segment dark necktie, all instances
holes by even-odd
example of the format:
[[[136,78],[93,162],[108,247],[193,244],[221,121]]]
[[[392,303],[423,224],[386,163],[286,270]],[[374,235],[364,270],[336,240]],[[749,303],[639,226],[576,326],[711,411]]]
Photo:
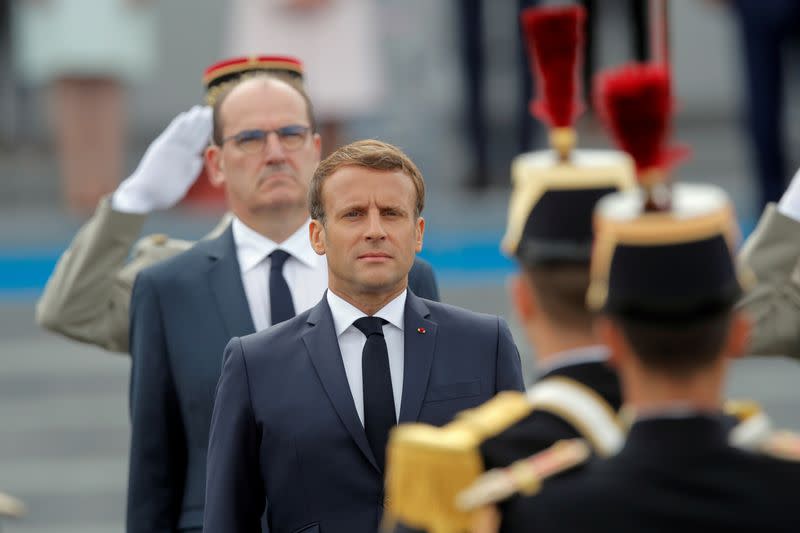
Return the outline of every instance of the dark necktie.
[[[290,254],[282,250],[277,249],[270,254],[271,262],[270,267],[269,284],[271,319],[271,324],[274,325],[287,320],[295,316],[295,312],[292,297],[287,282],[283,275],[283,267]]]
[[[369,443],[380,469],[384,470],[386,448],[389,431],[396,423],[395,408],[387,348],[382,328],[387,321],[377,317],[364,317],[354,321],[354,326],[362,332],[367,338],[362,353],[363,398],[364,406],[364,428]]]

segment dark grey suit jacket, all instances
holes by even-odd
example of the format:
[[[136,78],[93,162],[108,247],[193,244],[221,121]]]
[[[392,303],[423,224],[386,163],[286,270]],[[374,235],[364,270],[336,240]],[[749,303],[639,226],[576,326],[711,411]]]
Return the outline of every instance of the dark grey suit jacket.
[[[130,345],[132,360],[131,386],[130,390],[132,429],[128,490],[127,531],[154,533],[202,527],[205,489],[207,447],[215,387],[220,375],[223,350],[231,338],[254,333],[254,328],[242,282],[232,233],[230,226],[220,237],[200,242],[185,252],[142,271],[137,278],[132,294]],[[430,298],[439,298],[431,266],[418,259],[409,275],[410,286]]]
[[[232,339],[226,349],[224,368],[217,391],[210,439],[204,532],[215,533],[241,533],[259,531],[259,521],[267,501],[269,530],[273,533],[347,533],[377,531],[384,503],[383,475],[375,460],[353,402],[327,300],[323,299],[317,306],[280,325],[247,337]],[[404,317],[404,377],[399,421],[444,425],[462,410],[480,405],[501,390],[523,390],[523,383],[518,352],[505,322],[501,319],[422,299],[408,292]]]

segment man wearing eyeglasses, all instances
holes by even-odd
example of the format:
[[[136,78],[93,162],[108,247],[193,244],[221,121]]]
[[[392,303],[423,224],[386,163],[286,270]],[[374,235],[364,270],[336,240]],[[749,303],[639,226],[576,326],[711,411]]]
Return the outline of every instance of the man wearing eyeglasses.
[[[223,351],[229,339],[259,331],[288,319],[318,303],[328,283],[327,260],[314,252],[309,241],[307,197],[310,179],[320,157],[321,140],[315,129],[311,104],[301,85],[264,74],[244,80],[222,92],[214,105],[212,143],[205,151],[205,161],[211,183],[224,189],[234,220],[219,237],[201,241],[185,252],[140,272],[134,285],[131,306],[130,348],[132,357],[131,400],[132,433],[127,512],[127,532],[201,531],[203,524],[207,445],[216,384],[220,375]],[[438,297],[429,265],[410,274],[411,291],[421,290],[429,299]]]

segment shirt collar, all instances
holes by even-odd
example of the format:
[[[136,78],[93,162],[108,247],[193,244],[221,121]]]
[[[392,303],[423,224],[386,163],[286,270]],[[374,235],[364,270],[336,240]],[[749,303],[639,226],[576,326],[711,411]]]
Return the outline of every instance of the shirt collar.
[[[581,364],[607,361],[609,357],[609,348],[604,345],[599,344],[595,345],[590,345],[563,351],[549,357],[541,365],[537,365],[537,370],[542,374],[548,373],[554,370],[570,366]]]
[[[240,219],[234,217],[232,221],[232,232],[237,251],[241,272],[247,272],[260,263],[274,251],[279,248],[287,252],[300,261],[310,267],[315,267],[320,259],[311,247],[308,228],[309,219],[282,243],[277,243],[257,232],[243,223]]]
[[[365,313],[334,293],[329,289],[325,294],[333,317],[335,331],[338,339],[357,319],[366,316]],[[407,295],[407,290],[403,290],[400,294],[375,313],[373,316],[382,318],[402,331],[404,328],[404,312]]]

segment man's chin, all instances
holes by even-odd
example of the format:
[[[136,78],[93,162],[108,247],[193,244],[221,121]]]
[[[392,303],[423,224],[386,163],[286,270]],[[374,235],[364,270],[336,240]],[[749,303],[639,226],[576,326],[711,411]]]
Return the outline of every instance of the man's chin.
[[[261,209],[276,210],[289,210],[297,208],[304,208],[306,204],[305,198],[301,198],[296,195],[270,194],[268,198],[263,198],[258,204]]]
[[[389,293],[395,291],[404,286],[404,281],[407,282],[407,278],[403,277],[398,278],[396,275],[368,275],[359,280],[359,285],[364,293],[381,294]]]

